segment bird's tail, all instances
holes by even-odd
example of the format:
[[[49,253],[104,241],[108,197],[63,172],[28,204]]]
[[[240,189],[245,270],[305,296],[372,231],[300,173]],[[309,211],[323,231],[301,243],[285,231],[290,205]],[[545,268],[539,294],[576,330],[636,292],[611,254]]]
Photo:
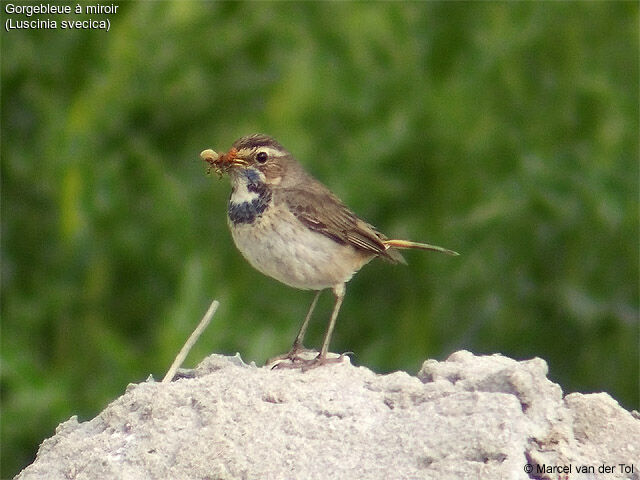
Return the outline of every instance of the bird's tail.
[[[383,240],[384,245],[389,248],[406,249],[417,249],[433,251],[443,253],[448,255],[457,256],[460,254],[456,252],[439,246],[409,241],[392,239],[393,240]]]

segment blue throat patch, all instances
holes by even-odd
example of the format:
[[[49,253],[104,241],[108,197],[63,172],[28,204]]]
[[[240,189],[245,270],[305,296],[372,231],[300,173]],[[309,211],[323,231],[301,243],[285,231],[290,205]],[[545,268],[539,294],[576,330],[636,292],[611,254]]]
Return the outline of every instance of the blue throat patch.
[[[246,201],[241,203],[234,203],[230,200],[228,206],[228,216],[231,222],[235,224],[250,224],[254,223],[256,219],[260,217],[269,206],[273,195],[267,185],[261,182],[257,182],[255,175],[252,175],[249,170],[247,176],[248,181],[247,186],[247,190],[257,194],[258,196],[250,201]]]

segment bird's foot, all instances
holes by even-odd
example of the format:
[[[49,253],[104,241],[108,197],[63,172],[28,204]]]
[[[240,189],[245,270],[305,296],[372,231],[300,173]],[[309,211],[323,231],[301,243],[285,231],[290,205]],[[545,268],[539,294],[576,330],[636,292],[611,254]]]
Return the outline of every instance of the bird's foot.
[[[339,355],[335,354],[329,354],[330,356],[325,356],[323,357],[319,354],[312,358],[305,357],[298,355],[288,359],[289,361],[282,361],[273,365],[271,369],[299,369],[303,372],[325,365],[332,364],[338,364],[343,362],[345,356],[352,352],[347,352]]]
[[[347,352],[334,356],[329,357],[318,355],[315,359],[307,361],[302,365],[301,370],[303,372],[325,365],[332,364],[338,364],[343,363],[345,357],[353,352]]]
[[[294,345],[290,351],[267,360],[266,365],[276,364],[273,368],[277,366],[277,362],[290,362],[293,364],[301,362],[307,361],[314,358],[318,355],[318,351],[313,349],[309,349],[301,345]]]

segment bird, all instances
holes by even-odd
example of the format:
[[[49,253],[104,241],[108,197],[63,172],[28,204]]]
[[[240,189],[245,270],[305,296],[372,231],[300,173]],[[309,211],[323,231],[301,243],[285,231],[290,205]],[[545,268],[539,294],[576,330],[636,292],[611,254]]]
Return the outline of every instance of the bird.
[[[268,361],[277,362],[276,367],[309,369],[343,360],[341,355],[337,358],[328,356],[330,342],[346,290],[346,283],[366,264],[377,256],[391,263],[406,263],[398,249],[430,250],[454,256],[457,252],[430,244],[388,238],[354,213],[322,183],[307,172],[294,156],[272,137],[264,134],[253,134],[239,138],[233,143],[229,151],[221,155],[211,149],[202,150],[200,156],[218,176],[229,175],[232,187],[228,202],[227,221],[234,243],[242,255],[256,270],[293,288],[316,291],[312,302],[289,352]],[[330,288],[334,296],[334,303],[320,351],[315,357],[305,353],[317,351],[305,348],[303,342],[307,328],[321,292]]]

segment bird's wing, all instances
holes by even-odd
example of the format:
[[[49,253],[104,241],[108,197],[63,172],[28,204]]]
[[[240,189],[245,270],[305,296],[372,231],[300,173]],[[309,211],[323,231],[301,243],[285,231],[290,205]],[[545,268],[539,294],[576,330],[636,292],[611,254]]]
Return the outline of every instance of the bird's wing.
[[[351,211],[334,195],[329,191],[324,189],[306,189],[286,188],[279,192],[284,200],[290,212],[309,229],[322,234],[341,244],[351,244],[354,248],[379,255],[393,262],[403,262],[402,256],[394,250],[388,248],[383,241],[387,238],[369,224],[358,217]]]

